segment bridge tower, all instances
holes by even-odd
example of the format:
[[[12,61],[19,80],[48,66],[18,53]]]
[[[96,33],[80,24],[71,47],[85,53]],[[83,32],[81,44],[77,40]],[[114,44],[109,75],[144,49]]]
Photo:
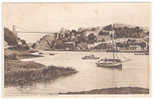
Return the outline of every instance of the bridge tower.
[[[12,31],[17,37],[16,25],[13,25],[12,27]]]

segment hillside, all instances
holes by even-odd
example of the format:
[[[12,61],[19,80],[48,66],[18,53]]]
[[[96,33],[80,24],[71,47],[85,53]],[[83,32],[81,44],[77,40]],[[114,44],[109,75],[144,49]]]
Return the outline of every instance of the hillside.
[[[141,44],[146,44],[141,41],[141,43],[137,43],[139,42],[135,40],[140,39],[150,36],[149,35],[149,31],[146,29],[142,27],[129,25],[121,24],[119,24],[115,23],[117,24],[112,24],[104,26],[91,27],[87,28],[80,28],[77,30],[70,30],[64,29],[56,33],[48,35],[45,36],[35,43],[33,44],[33,48],[37,49],[46,50],[86,50],[93,49],[88,47],[89,46],[94,48],[96,48],[90,45],[93,45],[100,42],[107,42],[112,40],[112,37],[111,32],[115,31],[114,32],[114,38],[117,39],[126,39],[126,41],[124,42],[127,42],[127,39],[125,38],[131,38],[132,40],[137,42],[136,44],[143,45]],[[122,43],[122,45],[125,45],[126,43]],[[129,41],[130,43],[130,40]]]
[[[4,28],[4,39],[8,44],[9,45],[17,45],[18,43],[18,39],[16,35],[14,34],[16,33],[14,33],[7,28]]]
[[[5,44],[8,44],[4,46],[7,47],[5,46],[9,47],[10,49],[23,50],[28,50],[29,48],[29,47],[26,42],[26,41],[21,39],[17,37],[16,33],[13,33],[12,31],[5,27],[4,30],[4,38]]]
[[[111,25],[112,24],[105,26],[103,29],[107,31],[111,31],[114,30],[115,32],[115,38],[142,38],[149,35],[149,31],[144,28],[145,27],[134,26],[122,24],[115,24]]]

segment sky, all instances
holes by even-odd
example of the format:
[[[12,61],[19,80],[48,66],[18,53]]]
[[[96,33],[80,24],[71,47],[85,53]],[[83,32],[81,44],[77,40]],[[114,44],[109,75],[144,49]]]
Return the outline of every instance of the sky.
[[[143,26],[150,27],[151,21],[151,4],[147,3],[3,3],[2,14],[3,26],[7,27],[11,29],[12,29],[12,25],[16,25],[16,29],[19,31],[31,31],[48,32],[52,32],[59,31],[62,27],[68,29],[76,29],[80,27],[88,27],[103,26],[114,23],[121,23],[125,24]]]

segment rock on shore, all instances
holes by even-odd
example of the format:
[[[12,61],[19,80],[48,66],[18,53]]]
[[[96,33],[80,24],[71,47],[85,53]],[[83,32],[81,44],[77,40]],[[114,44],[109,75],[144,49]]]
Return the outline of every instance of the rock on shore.
[[[54,43],[56,37],[55,34],[49,34],[51,35],[46,35],[40,39],[40,40],[35,43],[34,43],[32,47],[35,49],[44,50],[49,50],[53,47]]]

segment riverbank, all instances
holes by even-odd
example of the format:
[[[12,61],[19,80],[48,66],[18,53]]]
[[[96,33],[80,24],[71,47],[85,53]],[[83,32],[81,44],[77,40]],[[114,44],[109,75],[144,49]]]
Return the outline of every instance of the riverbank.
[[[101,89],[97,89],[86,91],[74,92],[60,93],[58,94],[149,94],[149,89],[137,87],[121,87],[119,88],[109,88]]]
[[[17,60],[30,58],[39,57],[44,57],[41,55],[35,55],[31,53],[36,52],[38,51],[34,50],[36,51],[32,50],[34,51],[30,50],[24,51],[17,50],[5,49],[4,52],[4,56],[5,60]]]
[[[106,52],[113,53],[111,52],[122,53],[135,53],[133,54],[138,53],[142,53],[146,55],[149,55],[149,51],[141,51],[127,50],[121,50],[117,51],[107,50],[70,50],[60,49],[62,50],[58,49],[60,50],[56,49],[55,50],[53,49],[51,50],[44,50],[47,51],[65,51],[78,52]]]
[[[5,78],[4,76],[5,83],[5,87],[10,86],[19,86],[24,87],[22,86],[32,85],[37,82],[48,82],[48,81],[57,79],[57,78],[66,76],[77,73],[77,71],[75,69],[71,68],[68,67],[68,68],[52,66],[47,66],[37,63],[30,61],[26,61],[10,60],[6,60],[4,64],[5,66]]]
[[[77,73],[78,72],[74,69],[69,67],[67,68],[66,68],[59,66],[46,66],[42,64],[31,61],[20,61],[21,59],[25,59],[37,57],[44,57],[40,55],[35,55],[30,53],[37,52],[36,50],[27,51],[23,51],[15,50],[5,49],[4,54],[4,59],[5,57],[4,64],[4,83],[5,87],[10,86],[21,86],[21,87],[29,85],[33,85],[34,83],[41,82],[48,82],[48,81],[57,79],[57,78],[66,76]]]

